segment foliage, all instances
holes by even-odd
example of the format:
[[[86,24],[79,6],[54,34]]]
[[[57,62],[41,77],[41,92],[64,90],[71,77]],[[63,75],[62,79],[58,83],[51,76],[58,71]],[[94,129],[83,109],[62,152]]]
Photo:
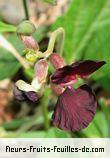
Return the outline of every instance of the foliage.
[[[1,73],[0,78],[1,80],[5,78],[12,77],[15,73],[16,75],[16,73],[20,67],[20,63],[8,52],[9,51],[1,47],[0,50],[0,71]],[[18,38],[14,33],[13,35],[9,35],[7,38],[7,40],[11,42],[13,45],[14,46],[15,46],[18,52],[22,53],[23,46],[19,39]],[[5,67],[5,72],[4,70]]]
[[[16,27],[12,25],[7,24],[0,21],[0,31],[1,33],[6,32],[15,32],[16,31]]]
[[[49,3],[55,5],[56,4],[56,0],[43,0],[44,2]]]

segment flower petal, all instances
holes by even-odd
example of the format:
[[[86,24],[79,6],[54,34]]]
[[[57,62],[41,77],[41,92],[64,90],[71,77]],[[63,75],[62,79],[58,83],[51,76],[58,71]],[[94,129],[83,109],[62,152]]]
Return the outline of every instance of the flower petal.
[[[33,91],[26,92],[19,89],[17,89],[19,88],[15,86],[14,89],[13,93],[14,93],[15,98],[19,101],[25,101],[27,100],[33,102],[39,101],[38,100],[40,97],[41,96],[37,93]]]
[[[22,40],[26,47],[30,49],[39,50],[39,47],[37,41],[30,35],[31,36],[20,35],[21,40]]]
[[[33,102],[34,102],[38,101],[40,96],[38,95],[39,94],[33,91],[29,91],[31,92],[24,92],[24,93],[29,100]]]
[[[31,87],[33,86],[29,84],[22,80],[18,80],[15,84],[18,88],[19,90],[27,92],[31,91],[35,91],[35,88]]]
[[[84,60],[86,61],[81,61],[74,63],[71,65],[64,66],[64,67],[57,70],[56,71],[52,76],[51,78],[52,82],[52,83],[61,84],[65,84],[73,80],[76,80],[76,75],[80,75],[82,77],[88,76],[89,75],[98,69],[106,63],[104,61],[100,61]]]
[[[23,92],[24,91],[19,90],[15,85],[14,88],[13,92],[14,96],[17,100],[22,101],[26,100],[26,98]]]
[[[71,65],[74,70],[74,74],[75,73],[78,75],[83,76],[87,76],[94,72],[104,65],[106,62],[105,61],[101,61],[95,60],[97,61],[88,60],[84,60],[86,61],[81,61],[74,63]]]
[[[53,122],[54,126],[58,127],[61,129],[71,131],[79,131],[84,128],[86,128],[93,119],[95,115],[97,106],[97,101],[94,93],[91,88],[87,85],[84,85],[80,87],[76,90],[71,89],[73,88],[67,88],[58,99],[56,106],[55,111],[52,118],[53,118]]]
[[[68,66],[64,66],[64,67],[57,70],[56,71],[51,77],[51,79],[52,83],[59,84],[63,83],[67,83],[71,81],[71,77],[69,77],[71,73],[72,69],[71,66],[67,65]],[[73,80],[77,78],[76,77],[74,74],[73,79]]]
[[[42,84],[38,82],[38,78],[36,77],[35,79],[34,77],[31,83],[32,87],[37,91],[35,92],[39,91],[42,86]]]
[[[56,70],[57,69],[64,67],[65,65],[64,59],[58,54],[56,53],[52,53],[49,58],[50,61]]]
[[[35,75],[35,79],[36,77],[39,83],[44,83],[46,79],[48,70],[48,64],[46,60],[45,59],[41,59],[43,60],[39,60],[35,65],[34,67]]]

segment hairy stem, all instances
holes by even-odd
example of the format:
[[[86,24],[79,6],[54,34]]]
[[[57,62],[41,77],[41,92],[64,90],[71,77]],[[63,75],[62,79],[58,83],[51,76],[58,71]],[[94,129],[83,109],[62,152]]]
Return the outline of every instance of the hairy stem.
[[[23,0],[23,4],[25,13],[26,20],[29,20],[29,15],[28,11],[27,2],[26,1],[28,0]]]

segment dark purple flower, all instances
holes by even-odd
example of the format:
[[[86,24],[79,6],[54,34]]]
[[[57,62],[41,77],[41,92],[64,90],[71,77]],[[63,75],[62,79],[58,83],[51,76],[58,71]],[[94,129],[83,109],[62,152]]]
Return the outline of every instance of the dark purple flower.
[[[76,81],[78,76],[83,78],[89,75],[98,69],[106,63],[103,61],[95,61],[87,60],[85,61],[81,61],[74,63],[70,65],[65,66],[62,68],[57,69],[55,73],[52,75],[51,80],[52,83],[62,86],[67,86],[66,90],[59,96],[56,106],[53,116],[53,122],[54,126],[58,127],[61,129],[71,131],[78,131],[84,128],[86,128],[93,119],[95,115],[97,106],[97,101],[95,95],[95,94],[92,90],[88,85],[83,85],[77,89],[75,90],[69,85],[71,85]]]
[[[97,106],[97,101],[94,93],[91,88],[87,85],[84,85],[75,90],[72,88],[68,88],[59,96],[55,109],[53,116],[53,122],[54,126],[55,126],[61,129],[69,131],[78,131],[84,128],[86,128],[93,119],[95,115]]]
[[[98,61],[86,60],[84,61],[79,61],[70,65],[67,65],[62,68],[60,68],[57,70],[56,71],[52,76],[51,79],[52,83],[57,84],[61,84],[63,85],[68,83],[77,79],[77,75],[79,75],[81,77],[85,77],[89,75],[98,69],[106,63],[103,61]]]
[[[25,101],[27,100],[33,102],[39,101],[37,100],[41,97],[38,95],[39,94],[33,91],[26,92],[19,89],[15,86],[14,89],[14,95],[16,99],[20,101]]]

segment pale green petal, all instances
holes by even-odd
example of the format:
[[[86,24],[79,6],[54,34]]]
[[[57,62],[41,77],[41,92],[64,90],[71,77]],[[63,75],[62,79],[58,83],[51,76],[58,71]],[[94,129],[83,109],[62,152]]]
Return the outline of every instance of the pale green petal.
[[[32,91],[36,91],[34,87],[33,89],[33,86],[29,84],[22,80],[18,80],[15,84],[20,90],[27,92]]]

